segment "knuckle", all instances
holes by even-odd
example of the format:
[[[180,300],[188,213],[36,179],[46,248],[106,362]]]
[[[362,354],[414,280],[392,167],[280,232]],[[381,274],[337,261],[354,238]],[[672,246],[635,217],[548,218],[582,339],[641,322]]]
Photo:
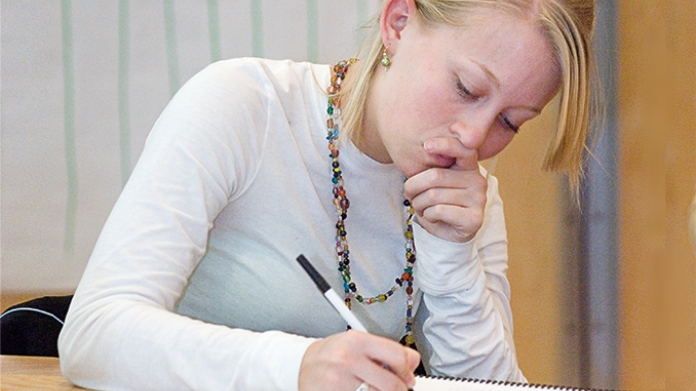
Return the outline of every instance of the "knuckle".
[[[480,178],[479,180],[481,184],[481,188],[484,192],[484,194],[487,190],[488,188],[488,181],[482,176],[478,177]]]
[[[428,179],[432,182],[438,183],[439,182],[445,179],[446,174],[448,170],[437,168],[435,168],[428,171],[429,178]]]
[[[407,353],[403,347],[401,346],[396,347],[401,350],[401,354],[394,354],[391,364],[395,369],[402,370],[406,370],[408,359]]]
[[[352,355],[349,350],[348,350],[344,348],[343,349],[339,349],[335,354],[335,360],[338,362],[348,362],[352,359]]]
[[[445,210],[445,206],[440,204],[436,204],[427,208],[425,211],[429,219],[435,221],[435,220],[439,220]]]
[[[484,176],[477,172],[471,179],[474,187],[479,188],[483,190],[487,190],[488,182]]]
[[[480,207],[480,209],[483,209],[487,201],[487,197],[485,193],[483,192],[479,192],[472,197],[475,205]],[[482,210],[481,213],[483,213]]]
[[[481,227],[483,222],[484,216],[484,215],[481,211],[477,211],[473,213],[472,220],[472,229],[474,232],[478,231]]]
[[[433,189],[430,189],[425,192],[424,195],[425,200],[426,204],[430,205],[434,205],[438,204],[442,190],[437,188]]]

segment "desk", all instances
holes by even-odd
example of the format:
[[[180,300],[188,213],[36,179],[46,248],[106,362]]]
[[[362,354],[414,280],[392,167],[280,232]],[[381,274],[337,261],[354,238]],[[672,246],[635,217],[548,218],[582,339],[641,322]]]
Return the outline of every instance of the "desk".
[[[61,374],[58,358],[46,357],[12,356],[0,355],[0,388],[2,391],[23,390],[83,390],[83,389],[73,385]]]

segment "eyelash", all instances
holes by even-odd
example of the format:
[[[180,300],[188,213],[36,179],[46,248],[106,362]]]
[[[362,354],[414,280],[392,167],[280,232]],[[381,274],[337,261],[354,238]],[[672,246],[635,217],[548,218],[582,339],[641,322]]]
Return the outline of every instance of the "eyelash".
[[[479,96],[475,95],[459,80],[457,83],[457,91],[460,96],[465,99],[470,100],[477,101],[481,98]],[[518,133],[519,129],[519,126],[514,125],[508,118],[501,114],[500,117],[504,127],[514,132],[514,133]]]
[[[504,126],[515,133],[518,133],[519,131],[519,126],[514,125],[509,119],[502,114],[500,116]]]
[[[468,100],[472,100],[476,101],[480,99],[480,97],[475,95],[468,89],[467,89],[461,81],[457,81],[457,91],[459,95],[463,98]]]

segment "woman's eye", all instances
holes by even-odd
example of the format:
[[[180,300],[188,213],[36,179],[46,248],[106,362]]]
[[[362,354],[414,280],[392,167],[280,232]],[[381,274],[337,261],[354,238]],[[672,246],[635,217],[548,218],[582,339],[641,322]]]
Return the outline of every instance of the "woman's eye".
[[[505,127],[514,132],[514,133],[518,133],[519,129],[519,126],[514,125],[506,116],[501,114],[501,119]]]
[[[480,98],[479,97],[475,95],[460,81],[458,81],[457,84],[457,91],[460,96],[465,99],[472,100],[477,100]]]

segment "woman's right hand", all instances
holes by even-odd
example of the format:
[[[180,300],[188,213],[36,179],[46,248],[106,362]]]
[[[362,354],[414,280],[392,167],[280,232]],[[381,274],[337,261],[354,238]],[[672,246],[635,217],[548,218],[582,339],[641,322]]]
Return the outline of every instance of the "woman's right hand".
[[[299,391],[312,391],[337,390],[354,391],[363,383],[369,384],[370,390],[389,391],[405,391],[414,386],[415,382],[414,372],[420,361],[420,356],[418,352],[388,339],[362,332],[354,331],[349,331],[321,339],[311,344],[304,355],[300,368],[299,379]]]

